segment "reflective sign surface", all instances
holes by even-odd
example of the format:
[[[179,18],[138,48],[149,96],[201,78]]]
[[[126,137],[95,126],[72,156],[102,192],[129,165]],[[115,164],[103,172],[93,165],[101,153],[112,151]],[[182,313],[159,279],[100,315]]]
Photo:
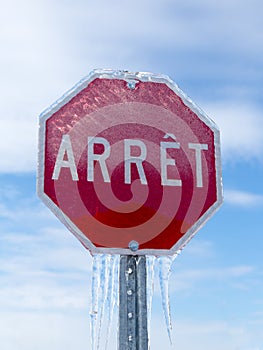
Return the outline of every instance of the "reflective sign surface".
[[[40,124],[39,180],[38,189],[39,195],[43,200],[91,252],[104,252],[126,254],[172,254],[183,246],[212,214],[222,202],[219,139],[218,129],[167,77],[141,73],[135,74],[111,71],[94,71],[90,76],[41,116]],[[131,242],[135,242],[135,248],[131,246]]]

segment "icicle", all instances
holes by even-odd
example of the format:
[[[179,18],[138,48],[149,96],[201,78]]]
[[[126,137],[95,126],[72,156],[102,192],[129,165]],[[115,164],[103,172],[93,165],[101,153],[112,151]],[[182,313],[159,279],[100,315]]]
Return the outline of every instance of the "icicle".
[[[147,281],[147,316],[148,332],[148,336],[150,340],[150,329],[151,317],[152,305],[152,301],[154,290],[154,270],[156,258],[155,256],[148,256],[146,257]]]
[[[117,307],[118,309],[119,305],[119,275],[120,259],[120,255],[117,255],[116,257],[116,261],[115,265],[114,274],[113,278],[114,278],[113,295],[114,301],[115,299],[115,304]]]
[[[97,329],[98,310],[99,302],[99,295],[98,290],[99,292],[100,278],[100,268],[101,260],[100,255],[94,255],[93,259],[92,278],[92,309],[90,313],[91,321],[91,334],[92,350],[96,350]]]
[[[99,308],[98,321],[97,342],[97,350],[101,349],[100,348],[101,332],[102,327],[102,323],[104,316],[104,312],[107,299],[108,286],[109,278],[109,270],[108,272],[109,264],[108,262],[110,258],[110,255],[101,255],[101,262],[100,279],[99,300]]]
[[[109,276],[109,281],[107,295],[107,301],[106,328],[106,333],[105,350],[107,350],[110,332],[113,316],[117,302],[116,290],[115,289],[118,284],[118,280],[116,280],[116,275],[118,270],[119,264],[119,256],[117,255],[111,255],[109,262],[109,268],[108,266]]]
[[[172,344],[172,326],[170,309],[169,290],[169,279],[171,270],[171,266],[173,261],[175,257],[165,256],[160,256],[162,257],[158,257],[159,271],[159,278],[161,293],[162,301],[162,305],[165,319],[167,331],[169,338],[171,346]]]
[[[107,294],[106,305],[105,318],[106,316],[106,331],[105,350],[106,350],[108,345],[108,341],[110,329],[111,318],[111,314],[114,308],[113,302],[114,304],[113,297],[113,279],[114,259],[114,255],[111,255],[110,257],[108,270],[109,272],[109,278]]]

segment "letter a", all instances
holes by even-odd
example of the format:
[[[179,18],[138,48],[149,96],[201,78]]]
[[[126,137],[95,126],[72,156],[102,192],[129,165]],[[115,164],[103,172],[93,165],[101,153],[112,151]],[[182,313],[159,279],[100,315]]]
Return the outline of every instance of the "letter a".
[[[73,181],[77,181],[79,180],[77,170],[75,163],[70,137],[68,134],[62,136],[62,139],[58,153],[54,169],[52,177],[53,180],[58,180],[60,174],[61,168],[69,168],[70,170],[71,176]],[[65,155],[67,156],[67,160],[64,159]]]

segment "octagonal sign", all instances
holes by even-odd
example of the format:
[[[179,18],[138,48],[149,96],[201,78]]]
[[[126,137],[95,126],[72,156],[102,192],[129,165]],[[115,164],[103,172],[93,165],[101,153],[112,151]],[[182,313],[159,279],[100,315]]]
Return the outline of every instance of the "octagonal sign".
[[[219,131],[216,125],[166,76],[147,73],[132,73],[124,71],[95,70],[40,116],[38,187],[38,194],[43,201],[91,253],[142,254],[162,255],[175,253],[185,245],[221,204],[222,196]]]

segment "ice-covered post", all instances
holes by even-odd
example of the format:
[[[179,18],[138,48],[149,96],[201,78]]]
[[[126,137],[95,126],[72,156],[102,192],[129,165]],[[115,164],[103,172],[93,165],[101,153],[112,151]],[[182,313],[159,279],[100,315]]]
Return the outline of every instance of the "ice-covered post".
[[[146,282],[146,256],[121,255],[120,259],[119,286],[119,345],[118,350],[148,350],[148,340],[147,317],[147,305]]]

